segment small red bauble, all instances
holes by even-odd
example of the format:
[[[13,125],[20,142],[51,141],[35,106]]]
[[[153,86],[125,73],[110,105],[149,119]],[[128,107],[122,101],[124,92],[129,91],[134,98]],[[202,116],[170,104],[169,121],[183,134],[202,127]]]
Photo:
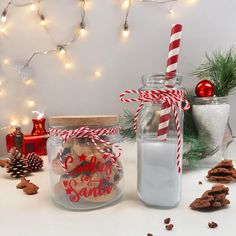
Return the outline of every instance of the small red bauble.
[[[215,86],[211,81],[207,80],[203,80],[201,81],[196,85],[195,92],[197,97],[210,97],[214,96],[215,90]]]

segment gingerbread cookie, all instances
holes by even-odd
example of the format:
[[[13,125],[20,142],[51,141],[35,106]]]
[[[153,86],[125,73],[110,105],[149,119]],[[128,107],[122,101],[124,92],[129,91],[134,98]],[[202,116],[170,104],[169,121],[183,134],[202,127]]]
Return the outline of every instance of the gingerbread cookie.
[[[210,181],[214,181],[222,183],[228,183],[236,180],[236,169],[234,168],[232,160],[223,160],[210,170],[208,172],[207,179]]]
[[[211,208],[209,209],[217,208],[221,208],[226,206],[231,203],[230,202],[226,197],[229,193],[229,189],[223,185],[222,184],[218,184],[218,185],[213,186],[211,190],[209,190],[205,191],[201,197],[194,200],[190,205],[191,208],[194,209],[204,209]]]
[[[5,168],[9,163],[9,159],[3,159],[5,160],[0,160],[0,167]]]
[[[16,185],[16,188],[21,189],[25,188],[28,184],[29,184],[30,180],[26,180],[26,178],[21,178],[21,182]]]
[[[31,195],[36,194],[38,191],[39,187],[36,185],[32,183],[28,183],[26,186],[26,187],[23,188],[23,190],[26,194]]]
[[[93,203],[97,203],[108,202],[115,198],[118,194],[118,189],[114,184],[111,188],[111,192],[100,195],[95,197],[93,196],[86,198],[86,201],[93,202]]]
[[[104,172],[102,173],[103,179],[106,179],[108,183],[109,182],[113,184],[118,184],[121,179],[122,179],[123,175],[123,168],[121,162],[119,161],[115,162],[110,161],[106,162],[106,163],[110,165],[110,171],[111,173]]]

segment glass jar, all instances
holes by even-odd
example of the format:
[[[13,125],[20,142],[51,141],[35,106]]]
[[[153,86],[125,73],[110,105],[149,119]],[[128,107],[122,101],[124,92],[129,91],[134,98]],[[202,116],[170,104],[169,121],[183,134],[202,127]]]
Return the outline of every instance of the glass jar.
[[[204,142],[207,146],[207,152],[203,154],[203,158],[196,164],[200,167],[212,167],[219,162],[226,158],[226,153],[228,144],[232,141],[232,134],[228,123],[229,119],[230,106],[228,102],[228,97],[197,97],[194,99],[194,103],[192,107],[193,117],[200,137]]]
[[[113,203],[120,199],[123,193],[123,172],[122,157],[118,155],[121,151],[118,145],[121,140],[121,136],[119,135],[118,116],[90,116],[86,117],[48,117],[50,128],[50,137],[48,141],[47,146],[49,161],[49,168],[51,187],[51,191],[52,199],[58,204],[68,209],[75,210],[89,210],[99,208]],[[69,135],[69,130],[73,131],[67,139],[62,138],[63,133]]]
[[[141,200],[146,204],[153,207],[168,208],[175,207],[179,203],[181,195],[181,170],[179,174],[177,166],[177,147],[178,139],[176,126],[173,111],[170,112],[169,121],[168,132],[166,141],[158,141],[157,134],[160,118],[160,113],[162,109],[163,103],[159,101],[155,101],[153,102],[145,102],[139,114],[138,123],[138,130],[137,134],[138,142],[138,193]],[[166,74],[150,74],[142,77],[142,86],[141,91],[154,90],[166,90]],[[182,76],[171,76],[168,80],[168,84],[171,84],[171,88],[179,91],[182,80]],[[179,120],[181,136],[182,138],[183,130],[183,111],[177,108]],[[181,167],[182,163],[182,145],[183,141],[181,137],[180,160],[179,166]]]

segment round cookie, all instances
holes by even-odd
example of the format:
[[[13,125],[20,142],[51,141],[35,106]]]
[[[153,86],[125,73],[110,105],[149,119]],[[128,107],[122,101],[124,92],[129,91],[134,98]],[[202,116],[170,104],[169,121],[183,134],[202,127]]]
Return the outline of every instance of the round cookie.
[[[62,167],[59,159],[57,158],[56,158],[52,160],[51,165],[52,170],[54,174],[61,175],[63,175],[65,172]]]
[[[58,159],[58,155],[57,158],[53,159],[51,163],[51,167],[54,174],[60,175],[64,175],[66,172],[70,172],[69,173],[74,170],[75,167],[78,166],[79,161],[77,160],[79,159],[75,158],[74,157],[73,162],[68,161],[66,165],[66,168],[68,169],[64,170],[59,158]],[[70,155],[66,156],[69,157],[69,156]],[[66,158],[65,159],[66,161]]]
[[[112,184],[118,184],[121,179],[122,179],[123,175],[123,169],[122,165],[120,161],[117,161],[117,163],[111,163],[111,173],[112,174],[108,175],[104,172],[102,173],[103,179],[108,180],[106,181]]]
[[[99,203],[111,201],[113,199],[118,195],[118,188],[114,185],[113,184],[111,192],[108,194],[104,194],[96,197],[90,196],[92,197],[87,197],[86,200],[90,202],[97,203],[95,202]]]

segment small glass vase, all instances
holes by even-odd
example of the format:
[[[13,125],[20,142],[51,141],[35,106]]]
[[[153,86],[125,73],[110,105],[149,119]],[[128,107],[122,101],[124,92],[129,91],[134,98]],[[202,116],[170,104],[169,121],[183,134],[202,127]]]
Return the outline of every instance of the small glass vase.
[[[228,102],[228,97],[195,97],[192,108],[193,118],[199,134],[199,138],[201,138],[207,147],[207,152],[202,154],[202,159],[197,162],[196,167],[212,167],[222,160],[227,158],[227,148],[228,144],[232,141],[232,133],[229,124],[229,118],[230,106]]]

